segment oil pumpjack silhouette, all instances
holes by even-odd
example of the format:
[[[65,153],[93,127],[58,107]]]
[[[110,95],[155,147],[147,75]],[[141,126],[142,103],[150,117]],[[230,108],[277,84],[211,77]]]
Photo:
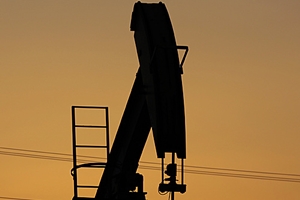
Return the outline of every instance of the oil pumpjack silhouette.
[[[81,106],[72,106],[73,157],[73,167],[71,171],[74,182],[74,193],[73,200],[93,199],[98,200],[146,200],[145,193],[143,187],[143,176],[137,172],[139,161],[151,128],[152,128],[157,157],[161,159],[161,182],[158,187],[159,191],[162,193],[170,192],[171,199],[174,200],[175,196],[174,192],[186,193],[186,185],[184,182],[184,159],[186,159],[186,138],[185,125],[184,102],[182,84],[183,65],[188,51],[188,46],[177,46],[172,26],[166,6],[162,2],[149,4],[146,3],[136,2],[133,9],[130,28],[134,33],[137,53],[140,65],[124,112],[111,150],[109,152],[108,115],[108,107]],[[102,128],[106,129],[106,145],[102,146],[90,145],[81,145],[77,144],[76,136],[78,128]],[[75,113],[79,109],[103,109],[106,114],[106,124],[102,126],[76,124]],[[107,162],[85,163],[78,164],[77,151],[80,148],[102,148],[106,149],[107,155]],[[98,186],[79,185],[77,181],[79,168],[104,168],[102,176]],[[94,197],[80,197],[78,193],[78,188],[95,188],[96,192]],[[171,159],[171,163],[165,166],[164,161],[167,154]],[[179,61],[178,50],[184,50],[184,54],[181,61]],[[180,170],[177,170],[177,159],[180,163]],[[180,175],[180,184],[177,178],[177,171]]]

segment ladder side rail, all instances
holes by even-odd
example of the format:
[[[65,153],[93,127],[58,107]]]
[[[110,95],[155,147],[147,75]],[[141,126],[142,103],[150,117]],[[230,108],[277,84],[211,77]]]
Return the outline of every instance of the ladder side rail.
[[[110,148],[109,132],[109,119],[108,106],[107,108],[106,106],[105,111],[106,121],[105,119],[106,125],[105,123],[106,127],[106,143],[107,147],[106,152],[107,150],[106,154],[106,156],[107,154],[106,159],[108,159]],[[106,161],[107,163],[107,160]]]
[[[77,182],[77,158],[76,145],[77,147],[76,138],[76,119],[75,112],[76,106],[72,106],[72,142],[73,160],[73,170],[72,172],[74,188],[74,197],[76,198],[78,197]]]

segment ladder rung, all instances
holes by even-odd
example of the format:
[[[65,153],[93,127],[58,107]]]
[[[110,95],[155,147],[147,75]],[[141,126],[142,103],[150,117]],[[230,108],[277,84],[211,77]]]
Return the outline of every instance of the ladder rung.
[[[77,185],[77,187],[82,188],[98,188],[98,186],[82,185]]]
[[[72,106],[72,108],[79,108],[94,109],[106,109],[104,110],[108,109],[108,107],[102,106]]]
[[[84,200],[86,199],[89,200],[87,199],[94,200],[96,199],[93,197],[73,197],[72,200]]]
[[[95,125],[75,125],[75,127],[88,128],[107,128],[107,126]]]
[[[77,148],[106,148],[109,146],[104,146],[90,145],[76,145]]]
[[[95,163],[87,163],[76,165],[75,169],[76,167],[76,169],[83,168],[105,168],[107,164],[106,162],[99,162]]]

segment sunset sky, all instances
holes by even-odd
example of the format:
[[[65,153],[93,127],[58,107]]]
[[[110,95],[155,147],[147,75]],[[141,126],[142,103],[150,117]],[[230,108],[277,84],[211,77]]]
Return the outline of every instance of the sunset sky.
[[[176,194],[176,200],[272,200],[277,199],[300,200],[300,22],[300,0],[294,0],[238,0],[164,0],[172,22],[178,45],[188,45],[190,50],[184,65],[183,81],[187,132],[187,154],[186,165],[191,166],[293,174],[299,175],[285,178],[298,179],[298,182],[277,181],[215,176],[221,173],[233,173],[233,171],[220,171],[215,175],[206,175],[186,172],[185,181],[188,189],[184,195]],[[96,105],[109,107],[110,135],[112,144],[139,65],[133,35],[129,27],[133,6],[136,1],[82,0],[0,0],[0,146],[0,200],[4,197],[37,200],[70,200],[73,196],[73,182],[70,172],[73,162],[21,157],[16,154],[26,152],[2,148],[42,151],[71,154],[71,105]],[[157,194],[157,188],[160,181],[160,171],[141,169],[138,171],[144,175],[146,196],[148,200],[165,200],[169,197]],[[152,136],[150,136],[142,156],[142,161],[161,162],[156,157]],[[100,177],[87,173],[85,178],[98,181]],[[186,168],[201,171],[214,171],[201,168]],[[272,176],[269,174],[260,174],[260,176]]]

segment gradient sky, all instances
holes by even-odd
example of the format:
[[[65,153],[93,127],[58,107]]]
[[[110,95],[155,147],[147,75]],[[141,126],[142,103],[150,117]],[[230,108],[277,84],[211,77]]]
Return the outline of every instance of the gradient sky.
[[[178,45],[188,45],[190,50],[184,66],[183,78],[186,112],[187,136],[187,165],[251,170],[300,174],[300,11],[300,0],[265,0],[261,1],[213,0],[198,1],[194,0],[165,0],[170,15]],[[135,1],[72,0],[0,0],[0,132],[1,136],[0,147],[8,147],[67,153],[71,153],[71,116],[70,109],[72,105],[94,105],[109,106],[110,112],[111,139],[115,134],[139,65],[137,58],[133,36],[129,29],[131,14]],[[0,154],[0,197],[4,196],[43,200],[60,199],[71,199],[73,195],[71,169],[73,163],[8,156]],[[296,200],[300,199],[299,183],[246,179],[206,175],[186,174],[187,193],[183,195],[177,194],[175,199],[236,200],[264,200],[283,199]],[[160,172],[152,170],[139,170],[145,177],[145,189],[148,193],[147,199],[166,199],[169,197],[157,195],[157,187],[160,181]],[[151,135],[143,154],[142,161],[160,162],[156,158]]]

